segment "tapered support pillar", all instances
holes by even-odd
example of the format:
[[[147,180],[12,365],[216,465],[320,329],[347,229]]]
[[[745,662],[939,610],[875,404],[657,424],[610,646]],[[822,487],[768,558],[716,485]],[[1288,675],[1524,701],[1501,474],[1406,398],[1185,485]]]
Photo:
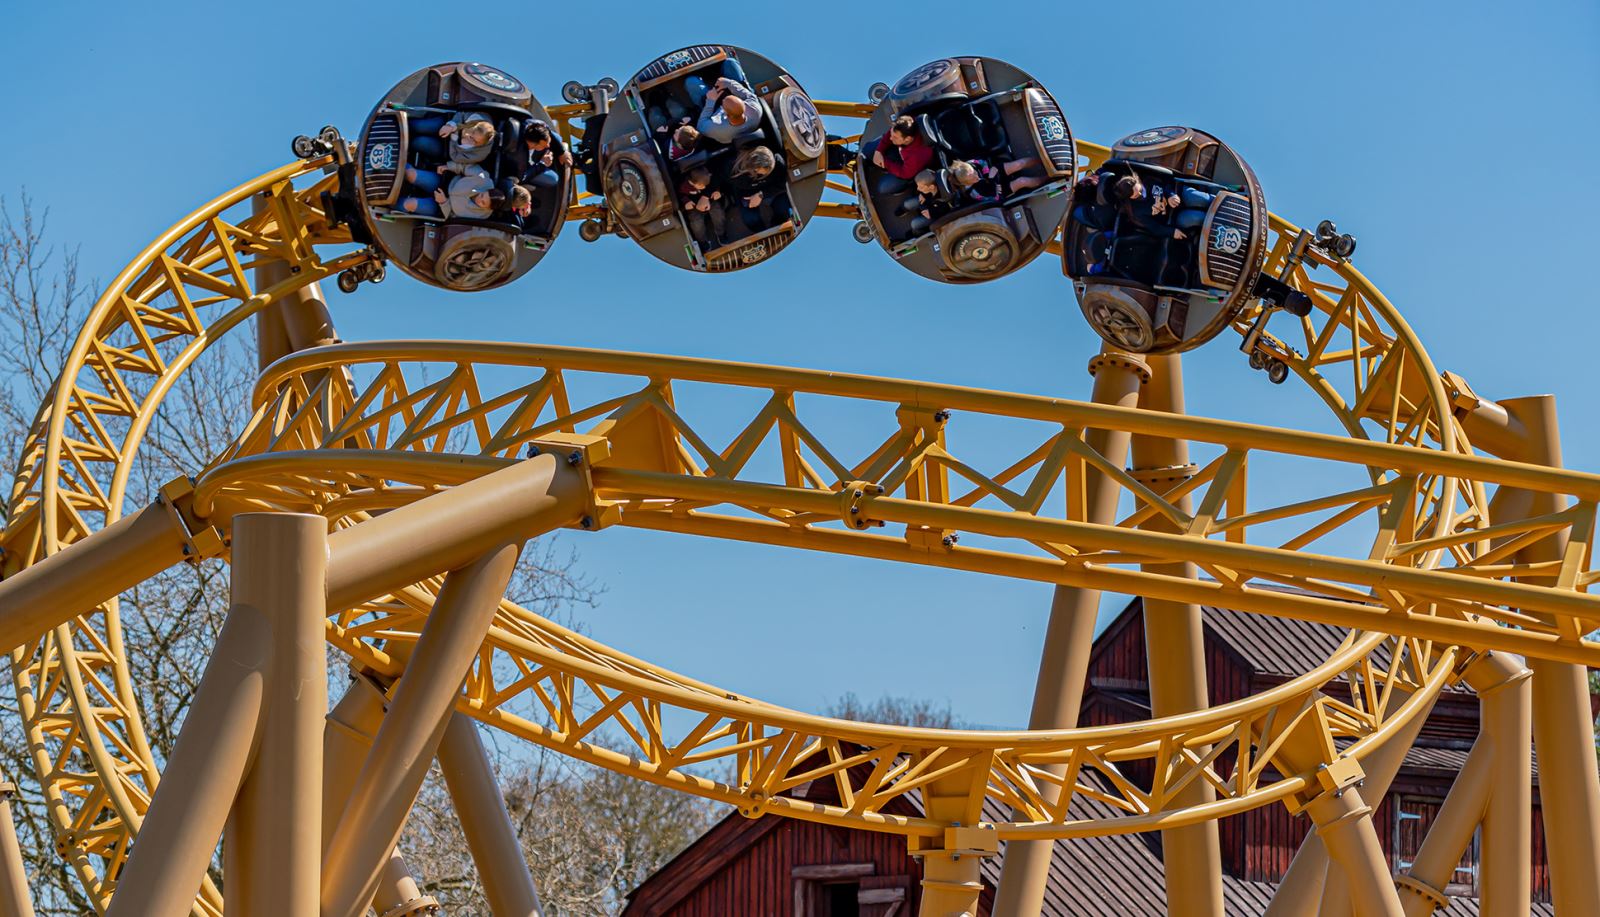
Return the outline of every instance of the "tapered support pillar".
[[[258,371],[291,352],[332,343],[337,340],[330,314],[318,284],[313,283],[299,289],[292,294],[281,298],[256,315]],[[290,277],[290,265],[275,259],[254,270],[255,283],[258,290],[270,287]],[[258,195],[252,199],[252,211],[258,215],[267,206],[270,198]]]
[[[65,549],[6,577],[0,584],[0,652],[7,652],[86,612],[185,559],[187,534],[176,513],[160,500],[125,517]]]
[[[1530,912],[1531,890],[1531,798],[1532,688],[1530,671],[1509,654],[1488,654],[1466,671],[1467,680],[1480,697],[1480,734],[1491,741],[1490,789],[1483,816],[1480,879],[1480,913],[1486,917],[1526,917]],[[1559,795],[1551,797],[1557,807],[1562,804]]]
[[[1351,913],[1349,894],[1341,882],[1324,883],[1329,866],[1327,852],[1320,836],[1313,832],[1305,838],[1278,887],[1266,912],[1266,917],[1299,917],[1321,913],[1343,917]],[[1366,756],[1361,762],[1366,774],[1362,787],[1364,798],[1383,799],[1397,775],[1406,753],[1413,745],[1432,709],[1431,701],[1427,708],[1418,711],[1379,748]],[[1389,702],[1391,709],[1406,703],[1411,693],[1397,686]]]
[[[1371,821],[1372,810],[1364,801],[1358,787],[1351,786],[1341,790],[1324,792],[1309,802],[1306,808],[1338,872],[1328,878],[1342,877],[1350,895],[1356,913],[1364,917],[1403,917],[1403,911],[1382,849]]]
[[[1077,726],[1100,602],[1100,590],[1058,585],[1054,592],[1037,678],[1029,728],[1036,730],[1071,728]],[[996,917],[1033,917],[1043,907],[1054,841],[1008,841],[993,912]],[[1137,405],[1139,386],[1150,378],[1150,369],[1141,359],[1109,350],[1090,360],[1089,370],[1094,377],[1093,402],[1131,408]],[[1082,486],[1084,495],[1084,520],[1102,525],[1114,522],[1120,488],[1087,465],[1082,483],[1069,479],[1068,487]],[[1129,436],[1125,431],[1086,430],[1085,442],[1114,466],[1121,467],[1127,459]],[[1041,787],[1050,803],[1060,795],[1053,784]]]
[[[1543,808],[1553,905],[1559,914],[1600,914],[1600,775],[1597,771],[1593,722],[1590,713],[1587,673],[1583,666],[1530,659],[1527,664],[1532,673],[1532,731],[1540,762],[1541,798],[1555,802]],[[1555,400],[1551,395],[1479,403],[1462,421],[1475,443],[1505,458],[1557,467],[1562,464]],[[1491,521],[1497,524],[1565,510],[1563,497],[1501,487],[1491,503]],[[1516,561],[1527,564],[1562,560],[1567,540],[1564,534],[1537,542],[1518,552]],[[1524,581],[1551,583],[1551,577],[1525,577]]]
[[[970,767],[931,782],[924,788],[924,808],[929,819],[949,825],[941,839],[911,838],[912,854],[922,861],[920,917],[976,917],[982,886],[981,868],[983,859],[996,853],[998,845],[993,828],[978,827],[990,761],[980,756]]]
[[[1178,715],[1209,706],[1203,650],[1203,622],[1199,606],[1146,597],[1143,602],[1151,710],[1155,717]],[[1217,822],[1207,821],[1161,832],[1168,907],[1175,913],[1221,916],[1223,909],[1220,845]],[[1193,474],[1185,441],[1134,434],[1131,444],[1133,475],[1159,494],[1168,492]],[[1144,410],[1183,413],[1184,404],[1181,362],[1177,355],[1150,356],[1151,379],[1142,392],[1138,403]],[[1175,800],[1185,805],[1202,805],[1215,799],[1213,788],[1206,781],[1194,780],[1176,794]],[[1193,564],[1141,564],[1141,570],[1173,576],[1196,577]],[[1140,527],[1174,533],[1177,527],[1163,515],[1155,514]],[[1176,502],[1180,511],[1189,512],[1189,501],[1186,497]]]
[[[327,709],[325,637],[326,519],[319,515],[255,512],[235,517],[231,587],[233,608],[251,607],[266,615],[271,628],[271,654],[259,748],[228,821],[225,837],[225,903],[229,915],[315,914],[320,886],[319,831],[322,799],[323,725]]]
[[[438,760],[493,917],[540,917],[543,913],[533,878],[521,851],[516,832],[475,724],[469,717],[456,712],[451,718],[438,752]]]
[[[231,607],[190,709],[118,884],[108,911],[109,917],[184,917],[188,915],[255,750],[262,713],[272,638],[271,622],[264,610],[247,604]]]
[[[374,895],[382,866],[400,836],[406,818],[440,742],[461,684],[482,644],[515,565],[519,545],[504,544],[488,551],[480,560],[449,574],[429,616],[329,844],[322,891],[322,917],[357,917]]]
[[[345,693],[328,716],[324,734],[324,761],[321,850],[324,859],[338,819],[353,791],[361,769],[383,720],[386,696],[377,679],[367,673],[354,673]],[[379,916],[389,914],[424,915],[438,912],[437,901],[422,894],[402,855],[395,849],[383,864],[371,906]],[[390,648],[393,655],[409,658],[409,644]]]
[[[1397,877],[1405,917],[1427,917],[1448,903],[1444,891],[1483,816],[1491,790],[1492,754],[1491,740],[1482,729],[1462,768],[1457,774],[1443,805],[1431,824],[1426,837],[1408,871]]]
[[[14,785],[0,778],[0,917],[35,917],[28,878],[17,837],[11,809],[11,801],[15,793]]]

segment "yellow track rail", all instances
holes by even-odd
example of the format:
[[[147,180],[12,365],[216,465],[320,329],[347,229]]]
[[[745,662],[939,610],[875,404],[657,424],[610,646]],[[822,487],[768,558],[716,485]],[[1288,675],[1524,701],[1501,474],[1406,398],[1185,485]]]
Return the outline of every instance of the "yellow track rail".
[[[1176,496],[1106,467],[1142,509],[1117,527],[1085,527],[1071,515],[1073,481],[1096,457],[1079,446],[1084,427],[1114,425],[1216,444],[1219,454],[1183,488],[1203,495],[1180,540],[1206,549],[1214,600],[1274,613],[1377,624],[1406,636],[1356,635],[1325,665],[1277,691],[1199,714],[1097,732],[964,734],[838,723],[735,697],[598,645],[508,604],[490,642],[515,676],[498,682],[492,664],[475,672],[459,704],[488,723],[587,760],[746,807],[927,835],[938,827],[884,816],[886,800],[957,769],[983,775],[986,790],[1029,816],[1004,831],[1061,835],[1131,830],[1216,816],[1297,792],[1299,776],[1263,783],[1274,736],[1306,717],[1363,753],[1455,675],[1458,653],[1433,640],[1478,645],[1509,639],[1553,658],[1592,659],[1594,647],[1570,632],[1592,618],[1585,524],[1599,495],[1588,477],[1471,459],[1441,376],[1397,311],[1352,267],[1315,256],[1290,277],[1319,307],[1303,322],[1304,354],[1286,360],[1335,413],[1350,438],[1301,438],[1259,429],[950,388],[753,367],[551,349],[331,349],[283,361],[257,392],[261,410],[238,446],[200,482],[207,498],[273,505],[317,505],[342,523],[504,462],[537,426],[505,422],[513,388],[484,395],[481,364],[540,369],[519,384],[549,389],[545,426],[560,431],[599,421],[616,457],[596,478],[627,524],[1144,591],[1179,587],[1123,571],[1122,565],[1178,547],[1130,527],[1143,513],[1173,514]],[[95,306],[21,454],[1,541],[9,574],[119,518],[141,438],[166,392],[207,345],[280,297],[365,259],[320,213],[321,162],[283,167],[216,199],[159,237],[111,284]],[[102,909],[158,778],[133,699],[114,602],[14,651],[13,677],[61,852]],[[1515,569],[1490,550],[1485,481],[1576,495],[1572,518],[1546,518],[1510,534],[1517,544],[1573,531],[1580,556],[1550,589],[1508,583]],[[673,379],[765,389],[770,397],[748,427],[778,436],[787,465],[761,478],[740,440],[719,451],[677,411]],[[1248,453],[1272,451],[1348,463],[1364,477],[1347,492],[1248,511]],[[391,666],[376,641],[414,634],[432,599],[428,583],[330,619],[330,640],[377,669]],[[1052,429],[1017,453],[1011,466],[986,477],[949,445],[939,409],[1021,418]],[[802,422],[798,395],[873,401],[894,415],[862,461]],[[1045,763],[1067,761],[1072,792],[1105,792],[1071,775],[1098,769],[1116,787],[1117,823],[1066,824],[1064,806],[1044,802]],[[1338,559],[1339,571],[1267,569],[1266,562],[1371,516],[1371,556]],[[815,776],[836,780],[850,805],[827,810],[778,796],[809,757],[826,762]],[[643,381],[614,404],[574,402],[569,375],[638,375]],[[906,523],[910,540],[822,524],[823,515],[845,518],[858,483],[886,487],[857,501],[858,516]],[[1167,783],[1146,789],[1117,782],[1116,762],[1139,756],[1170,763]],[[1169,796],[1194,779],[1218,785],[1218,802],[1201,810],[1173,809]],[[366,447],[334,452],[313,418],[339,414]],[[356,388],[317,387],[306,373],[319,360],[352,367]],[[1280,545],[1249,542],[1245,536],[1292,518],[1309,525]],[[423,361],[451,364],[446,383],[413,388],[407,368]],[[628,755],[584,741],[607,723],[638,747]],[[1318,594],[1295,606],[1250,581],[1292,582]],[[1270,272],[1280,264],[1296,229],[1275,217]],[[703,763],[732,759],[737,779],[720,783],[696,774]],[[257,290],[251,269],[281,264],[289,280]],[[1554,629],[1498,607],[1503,601],[1557,615]],[[698,717],[669,741],[666,708]],[[1225,779],[1214,764],[1228,750],[1247,763]],[[821,102],[825,115],[862,117],[862,106]],[[221,896],[205,888],[196,912],[219,913]],[[1344,672],[1348,701],[1318,692]],[[946,547],[943,535],[962,532],[982,545]],[[631,461],[626,449],[655,447],[657,461]],[[1060,514],[1049,519],[1047,495],[1062,491]],[[1405,706],[1391,703],[1394,688],[1417,691]],[[472,442],[451,458],[449,432]],[[382,418],[385,397],[411,401]],[[1525,625],[1519,633],[1496,628],[1483,618]],[[851,216],[848,200],[819,212]]]

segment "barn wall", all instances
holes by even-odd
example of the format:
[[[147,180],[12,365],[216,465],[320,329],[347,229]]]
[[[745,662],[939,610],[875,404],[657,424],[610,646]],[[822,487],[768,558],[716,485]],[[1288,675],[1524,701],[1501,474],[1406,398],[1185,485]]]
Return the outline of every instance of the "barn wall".
[[[907,852],[907,841],[899,835],[835,828],[784,818],[779,827],[759,839],[664,914],[674,917],[795,917],[792,869],[797,866],[854,863],[873,863],[878,876],[904,875],[912,877],[908,913],[915,914],[918,901],[920,870]]]

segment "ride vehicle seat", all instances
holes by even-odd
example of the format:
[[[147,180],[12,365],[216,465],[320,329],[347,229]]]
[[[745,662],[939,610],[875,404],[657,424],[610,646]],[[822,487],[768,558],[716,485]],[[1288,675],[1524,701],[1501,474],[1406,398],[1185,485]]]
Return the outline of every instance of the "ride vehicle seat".
[[[965,157],[1000,154],[1007,151],[1008,145],[998,104],[991,99],[985,98],[938,112],[932,119],[944,146]]]

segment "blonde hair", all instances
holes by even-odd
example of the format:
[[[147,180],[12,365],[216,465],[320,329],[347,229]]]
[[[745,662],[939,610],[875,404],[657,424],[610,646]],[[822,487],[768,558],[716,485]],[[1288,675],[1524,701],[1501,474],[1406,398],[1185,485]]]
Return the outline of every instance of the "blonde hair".
[[[517,184],[511,189],[510,200],[513,209],[532,206],[532,195],[529,189],[523,185]]]
[[[461,132],[464,139],[471,138],[473,143],[480,145],[486,145],[494,140],[497,132],[492,121],[485,119],[470,121],[464,125]]]
[[[741,152],[734,161],[731,172],[732,176],[747,176],[760,177],[769,174],[776,167],[776,161],[772,150],[764,146],[756,146]]]
[[[948,167],[949,173],[958,184],[965,186],[975,184],[979,177],[976,169],[971,163],[963,160],[957,160]]]
[[[693,125],[682,125],[674,132],[673,140],[680,148],[687,149],[696,144],[700,137],[700,133]]]

